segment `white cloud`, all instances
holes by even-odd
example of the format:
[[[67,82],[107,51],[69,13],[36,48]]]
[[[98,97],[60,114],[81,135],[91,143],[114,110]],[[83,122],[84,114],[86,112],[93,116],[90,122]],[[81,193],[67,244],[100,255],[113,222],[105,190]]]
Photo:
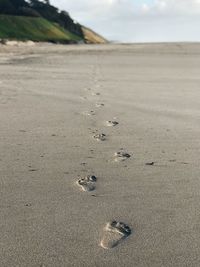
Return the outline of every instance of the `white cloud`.
[[[62,9],[68,10],[72,17],[81,23],[87,25],[110,39],[125,41],[180,41],[200,41],[200,0],[74,0],[51,0],[51,3]]]
[[[156,10],[154,11],[164,10],[167,15],[170,11],[171,12],[174,14],[180,15],[184,15],[199,14],[200,12],[200,4],[199,6],[200,1],[198,0],[155,0],[155,4],[153,8]]]
[[[144,13],[148,13],[150,10],[149,4],[148,6],[146,3],[143,3],[141,7],[142,12]]]

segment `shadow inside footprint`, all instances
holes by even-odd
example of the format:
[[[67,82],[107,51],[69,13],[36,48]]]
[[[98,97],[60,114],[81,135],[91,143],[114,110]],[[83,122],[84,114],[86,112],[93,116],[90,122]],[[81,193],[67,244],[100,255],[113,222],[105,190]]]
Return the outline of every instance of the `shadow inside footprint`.
[[[100,244],[104,249],[110,249],[116,247],[117,245],[131,234],[131,230],[129,226],[128,226],[122,222],[113,221],[108,223],[107,223],[104,229],[104,234]]]
[[[95,190],[96,185],[95,187],[95,185],[97,180],[96,176],[92,175],[89,175],[83,178],[80,178],[76,183],[81,187],[83,191],[91,191]]]
[[[154,162],[148,162],[144,164],[148,166],[152,166],[156,163]]]
[[[98,141],[105,141],[106,139],[106,135],[102,133],[103,134],[96,134],[93,136],[95,140],[96,139]]]
[[[106,121],[106,125],[111,127],[115,126],[119,124],[117,121]]]
[[[124,161],[129,158],[131,157],[131,155],[125,152],[121,151],[120,152],[116,152],[114,155],[115,159],[115,161],[119,162],[117,161]]]

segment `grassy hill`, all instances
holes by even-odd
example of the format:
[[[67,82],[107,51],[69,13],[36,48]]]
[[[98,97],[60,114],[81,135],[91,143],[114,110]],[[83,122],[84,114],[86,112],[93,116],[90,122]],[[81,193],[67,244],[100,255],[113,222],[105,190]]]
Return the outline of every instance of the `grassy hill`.
[[[68,31],[57,24],[40,17],[30,17],[20,16],[4,15],[0,15],[0,39],[7,39],[22,40],[43,41],[60,42],[62,43],[77,42],[82,40],[82,38]]]
[[[28,40],[37,41],[48,41],[62,43],[76,43],[80,41],[87,43],[104,43],[108,41],[90,29],[85,27],[73,20],[68,12],[64,10],[60,10],[56,6],[51,5],[50,0],[0,0],[0,39]]]

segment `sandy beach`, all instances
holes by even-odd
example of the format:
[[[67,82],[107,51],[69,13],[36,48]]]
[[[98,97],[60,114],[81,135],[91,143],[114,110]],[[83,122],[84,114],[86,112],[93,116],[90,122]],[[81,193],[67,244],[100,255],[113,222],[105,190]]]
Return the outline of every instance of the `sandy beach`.
[[[60,45],[38,44],[30,46],[0,46],[0,233],[0,267],[6,267],[141,267],[200,267],[200,177],[199,173],[200,127],[200,44],[180,44],[94,45],[64,46]],[[109,231],[107,222],[123,222],[129,231],[127,235],[122,231]]]

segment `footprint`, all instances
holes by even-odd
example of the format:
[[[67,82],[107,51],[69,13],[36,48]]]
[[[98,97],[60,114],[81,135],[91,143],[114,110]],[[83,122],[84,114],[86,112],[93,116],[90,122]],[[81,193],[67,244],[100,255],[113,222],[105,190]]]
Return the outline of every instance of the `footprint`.
[[[116,246],[122,241],[126,238],[131,234],[131,230],[130,227],[123,223],[121,222],[114,221],[107,223],[104,229],[104,234],[100,244],[102,248],[109,249],[113,248]]]
[[[80,187],[81,185],[82,190],[85,191],[93,191],[95,188],[95,184],[97,180],[97,178],[93,175],[89,175],[83,178],[81,178],[76,182]]]
[[[115,126],[119,124],[117,121],[106,121],[107,126],[111,127]]]
[[[99,96],[101,94],[99,92],[95,92],[97,93],[93,92],[92,95],[95,96]]]
[[[84,115],[91,116],[95,115],[95,111],[91,110],[92,111],[87,111],[83,112]]]
[[[102,133],[103,134],[95,134],[93,137],[98,141],[105,141],[106,139],[106,135]]]
[[[105,105],[102,103],[96,103],[96,107],[99,107],[97,108],[102,107]]]
[[[131,157],[131,155],[125,152],[121,151],[119,152],[115,152],[114,157],[115,157],[115,161],[118,161],[116,162],[120,161],[124,161],[129,158]]]

